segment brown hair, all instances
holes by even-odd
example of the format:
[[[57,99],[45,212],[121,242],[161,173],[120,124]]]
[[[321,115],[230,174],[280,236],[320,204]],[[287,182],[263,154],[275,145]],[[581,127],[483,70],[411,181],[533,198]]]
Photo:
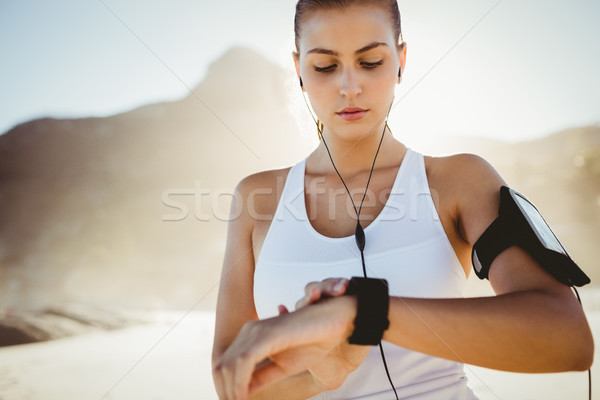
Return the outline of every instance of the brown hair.
[[[401,25],[401,19],[398,7],[397,0],[299,0],[296,6],[296,12],[294,20],[294,29],[296,50],[299,51],[300,26],[303,21],[309,14],[318,10],[331,9],[343,9],[355,5],[373,5],[381,7],[389,12],[393,26],[395,36],[398,42],[402,40]]]

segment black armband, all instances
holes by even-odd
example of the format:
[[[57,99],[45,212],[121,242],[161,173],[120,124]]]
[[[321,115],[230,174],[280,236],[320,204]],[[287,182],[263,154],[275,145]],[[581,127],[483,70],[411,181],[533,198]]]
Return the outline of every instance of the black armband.
[[[558,280],[568,286],[581,286],[590,282],[589,278],[577,265],[568,254],[534,205],[521,194],[503,185],[500,190],[500,203],[498,216],[480,237],[473,246],[472,257],[473,266],[477,275],[481,280],[487,278],[490,267],[496,256],[512,245],[517,245],[527,252],[548,272]]]
[[[389,292],[387,280],[383,279],[352,277],[349,285],[346,291],[345,295],[356,295],[357,299],[357,314],[354,323],[354,331],[348,339],[349,344],[370,345],[375,345],[379,344],[384,332],[389,326],[388,314],[389,306]]]

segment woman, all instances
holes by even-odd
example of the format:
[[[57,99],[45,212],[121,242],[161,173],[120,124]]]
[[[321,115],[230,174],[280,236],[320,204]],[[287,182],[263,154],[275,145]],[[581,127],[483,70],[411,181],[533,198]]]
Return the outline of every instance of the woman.
[[[215,385],[221,399],[390,398],[449,399],[475,399],[464,378],[462,362],[507,371],[532,372],[586,370],[592,363],[593,341],[584,313],[570,289],[553,278],[525,250],[513,245],[494,259],[488,278],[497,296],[480,298],[461,298],[471,266],[471,247],[499,213],[499,189],[506,183],[487,162],[476,156],[464,154],[437,158],[420,156],[393,137],[385,121],[393,101],[395,85],[400,83],[406,62],[407,45],[401,41],[400,22],[396,1],[333,1],[299,0],[295,15],[296,50],[294,60],[299,81],[317,116],[322,142],[306,159],[291,168],[262,172],[243,179],[237,187],[234,208],[243,214],[230,222],[217,314],[213,359]],[[384,368],[377,347],[347,343],[355,328],[357,297],[344,295],[350,277],[361,275],[361,256],[354,239],[358,218],[366,236],[365,273],[389,281],[389,327],[383,333],[382,344],[388,365]]]

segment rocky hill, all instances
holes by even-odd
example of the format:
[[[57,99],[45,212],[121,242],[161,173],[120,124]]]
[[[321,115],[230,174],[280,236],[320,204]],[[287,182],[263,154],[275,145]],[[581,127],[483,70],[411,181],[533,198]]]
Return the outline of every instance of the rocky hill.
[[[24,123],[0,136],[0,307],[41,307],[54,302],[82,301],[121,304],[139,307],[190,307],[199,302],[204,305],[213,303],[219,276],[232,188],[244,176],[263,169],[293,164],[311,149],[298,133],[298,124],[286,106],[290,102],[283,84],[285,72],[248,49],[234,48],[212,65],[204,81],[180,101],[153,104],[106,118],[63,119],[43,118]]]

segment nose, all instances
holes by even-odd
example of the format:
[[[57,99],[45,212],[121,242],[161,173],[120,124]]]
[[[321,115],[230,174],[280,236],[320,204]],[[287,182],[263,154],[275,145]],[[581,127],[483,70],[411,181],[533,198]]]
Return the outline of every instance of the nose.
[[[347,69],[341,73],[340,92],[341,96],[352,97],[358,95],[362,93],[362,88],[358,77],[355,71],[348,67]]]

